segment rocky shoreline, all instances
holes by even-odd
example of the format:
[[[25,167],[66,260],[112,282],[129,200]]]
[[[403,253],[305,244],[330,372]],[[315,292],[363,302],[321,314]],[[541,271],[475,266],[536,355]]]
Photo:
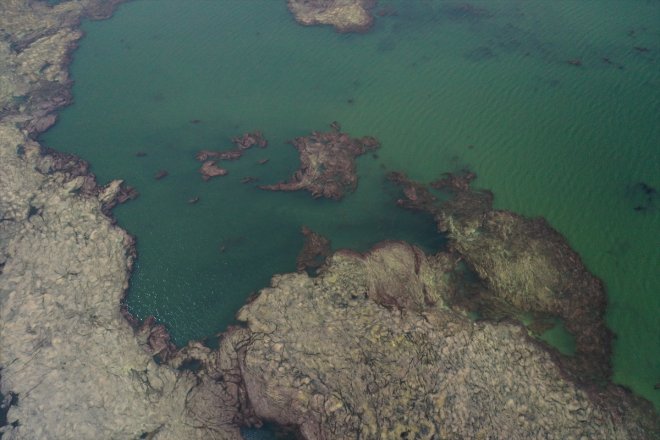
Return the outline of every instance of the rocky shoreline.
[[[43,149],[34,139],[56,121],[55,111],[72,100],[68,64],[82,34],[78,28],[81,18],[107,18],[120,0],[71,0],[52,7],[32,0],[4,0],[0,6],[0,106],[0,381],[6,424],[0,427],[1,438],[240,439],[240,426],[259,426],[264,420],[295,427],[302,438],[576,438],[649,439],[659,435],[658,420],[649,404],[608,382],[610,335],[603,323],[604,292],[559,235],[535,234],[545,226],[508,212],[491,210],[489,193],[471,190],[468,176],[448,176],[435,187],[451,190],[451,201],[437,205],[430,190],[399,175],[404,192],[400,205],[432,212],[452,241],[451,251],[430,255],[404,242],[384,242],[364,255],[342,250],[329,256],[329,242],[305,228],[308,244],[301,254],[298,273],[279,275],[237,314],[243,325],[222,334],[216,351],[196,341],[177,351],[163,326],[151,319],[139,324],[120,304],[127,287],[135,253],[135,241],[108,216],[113,205],[138,195],[118,180],[100,188],[83,160]],[[560,315],[577,338],[576,362],[547,348],[513,320],[518,311]],[[475,322],[467,318],[465,310],[474,299],[485,317]],[[474,290],[461,271],[465,261],[479,279]],[[521,240],[535,244],[530,249],[509,241],[511,230],[522,231]],[[309,276],[303,269],[317,266],[319,256],[328,258],[315,277]],[[528,279],[529,267],[542,267],[548,278]],[[512,263],[499,257],[498,248],[519,256]],[[538,290],[549,286],[563,295],[540,296]],[[350,178],[337,194],[352,189],[355,181]],[[514,296],[512,286],[525,289],[525,298]],[[532,266],[519,267],[518,261],[531,261]],[[563,287],[578,285],[566,295]]]

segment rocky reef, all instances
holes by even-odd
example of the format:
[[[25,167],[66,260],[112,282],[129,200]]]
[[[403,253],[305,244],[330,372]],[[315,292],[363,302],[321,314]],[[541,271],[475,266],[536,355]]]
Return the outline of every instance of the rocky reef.
[[[379,148],[379,142],[373,137],[352,138],[347,134],[340,131],[338,123],[333,123],[333,129],[328,132],[314,132],[309,136],[296,138],[291,142],[298,152],[300,159],[300,167],[288,181],[270,185],[260,185],[260,189],[275,191],[292,191],[305,190],[311,193],[313,197],[318,198],[322,197],[336,200],[340,200],[348,192],[354,191],[357,187],[358,179],[355,166],[355,158],[367,152]]]
[[[288,0],[288,7],[291,12],[298,23],[306,26],[315,25],[331,25],[339,32],[365,32],[369,30],[373,24],[373,17],[369,11],[376,5],[376,0]]]

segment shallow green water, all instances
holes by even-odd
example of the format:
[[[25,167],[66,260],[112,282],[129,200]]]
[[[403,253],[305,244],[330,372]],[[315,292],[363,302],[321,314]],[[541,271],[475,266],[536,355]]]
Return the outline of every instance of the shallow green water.
[[[658,67],[660,4],[646,1],[507,1],[472,3],[488,9],[488,14],[469,13],[443,1],[392,1],[399,16],[378,19],[374,32],[364,35],[340,35],[327,28],[304,28],[293,23],[283,1],[225,1],[141,0],[123,5],[112,20],[84,25],[87,34],[75,56],[73,67],[75,104],[62,112],[60,123],[43,137],[47,145],[88,158],[101,182],[122,177],[140,190],[141,198],[115,210],[119,223],[138,238],[138,260],[128,299],[131,310],[142,318],[151,313],[169,325],[177,344],[223,330],[250,292],[267,285],[271,274],[295,270],[295,256],[303,242],[298,229],[304,224],[332,238],[333,246],[363,250],[385,238],[406,239],[433,251],[444,245],[429,218],[396,209],[383,178],[387,170],[403,170],[416,179],[429,180],[444,172],[468,166],[479,174],[478,185],[495,191],[497,207],[546,217],[583,257],[589,269],[605,281],[610,299],[608,322],[618,336],[615,346],[615,378],[660,405],[660,392],[652,388],[660,379],[660,270],[660,210],[657,199],[644,212],[633,209],[647,201],[639,181],[660,189],[660,71]],[[359,158],[360,189],[340,203],[314,200],[305,193],[269,193],[238,182],[249,174],[269,183],[284,179],[298,166],[295,151],[285,140],[324,128],[335,119],[352,135],[375,135],[384,144],[377,157]],[[229,137],[254,129],[262,130],[271,143],[267,150],[252,150],[240,161],[227,164],[230,175],[204,183],[197,173],[196,150],[230,148]],[[157,182],[152,176],[159,168],[169,170],[169,176]],[[185,203],[193,195],[201,198],[196,206]],[[566,62],[576,57],[583,61],[579,68]],[[271,158],[267,165],[256,165],[260,158]]]

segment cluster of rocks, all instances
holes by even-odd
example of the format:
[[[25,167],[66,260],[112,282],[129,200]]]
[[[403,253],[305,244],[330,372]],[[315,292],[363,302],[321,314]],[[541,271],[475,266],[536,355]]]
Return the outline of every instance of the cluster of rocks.
[[[434,215],[440,231],[448,235],[451,250],[463,260],[480,279],[479,287],[458,292],[451,301],[491,319],[516,318],[526,315],[537,319],[560,318],[569,332],[576,338],[576,357],[562,360],[578,380],[587,383],[595,380],[606,381],[611,373],[610,359],[612,334],[606,327],[604,317],[608,301],[602,282],[587,271],[578,254],[573,251],[564,238],[542,218],[526,218],[517,214],[492,208],[493,195],[488,191],[470,189],[470,184],[476,176],[468,171],[454,174],[449,174],[430,184],[430,188],[448,193],[449,198],[440,203],[428,187],[408,179],[401,173],[390,173],[390,179],[402,187],[404,197],[397,203],[406,208],[426,211]]]
[[[300,167],[288,181],[270,185],[260,185],[260,189],[275,191],[292,191],[305,190],[311,193],[313,197],[318,198],[322,197],[339,200],[348,192],[352,192],[357,188],[358,178],[355,166],[355,158],[380,147],[378,140],[373,137],[351,138],[348,134],[341,132],[339,124],[334,121],[331,132],[312,132],[310,136],[296,138],[291,142],[298,152],[300,159]]]
[[[214,177],[227,175],[229,171],[216,165],[218,160],[222,160],[229,161],[241,159],[245,151],[255,146],[262,148],[266,148],[269,142],[265,139],[260,131],[256,131],[252,133],[246,133],[239,137],[232,138],[232,142],[236,148],[221,151],[203,150],[199,151],[196,155],[196,159],[203,163],[199,171],[205,181]]]

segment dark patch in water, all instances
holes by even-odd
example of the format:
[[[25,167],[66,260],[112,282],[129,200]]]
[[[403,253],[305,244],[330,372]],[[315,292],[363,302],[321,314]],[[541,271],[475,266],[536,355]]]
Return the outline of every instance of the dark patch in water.
[[[454,20],[459,20],[474,21],[495,16],[492,12],[485,8],[475,6],[469,3],[463,3],[461,4],[451,4],[444,7],[444,15],[448,18]]]
[[[396,41],[392,36],[381,39],[378,43],[377,46],[378,51],[383,52],[388,52],[393,51],[396,47]]]
[[[296,440],[302,438],[299,434],[297,427],[287,426],[283,426],[270,422],[266,422],[261,428],[241,428],[241,436],[246,440]]]
[[[6,396],[0,393],[0,428],[8,425],[8,421],[7,416],[10,407],[18,405],[19,401],[19,397],[18,394],[11,392]],[[17,426],[18,422],[13,422],[11,426]],[[1,433],[0,436],[1,439]]]
[[[184,361],[177,369],[180,371],[188,371],[197,372],[201,369],[202,365],[201,361],[196,359],[191,359]]]
[[[633,206],[633,210],[637,212],[648,212],[654,210],[657,206],[657,202],[659,195],[658,190],[645,182],[641,181],[628,188],[627,192],[627,197],[631,202]]]
[[[496,56],[492,49],[485,46],[481,46],[469,51],[463,56],[470,61],[478,62],[485,61],[495,58]]]

